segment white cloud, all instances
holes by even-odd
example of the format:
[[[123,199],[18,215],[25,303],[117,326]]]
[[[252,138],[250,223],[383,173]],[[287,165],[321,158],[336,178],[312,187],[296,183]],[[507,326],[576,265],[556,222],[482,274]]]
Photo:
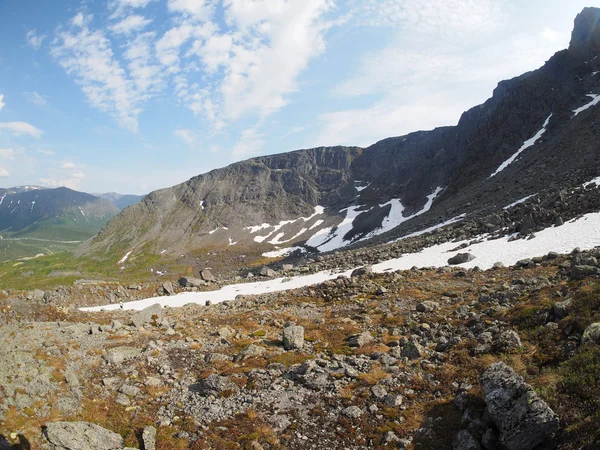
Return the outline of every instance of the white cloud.
[[[85,180],[86,176],[82,170],[78,169],[76,165],[72,163],[66,163],[59,167],[47,169],[47,176],[39,178],[39,182],[44,186],[55,188],[63,186],[75,190],[79,190],[82,182]]]
[[[234,146],[233,153],[234,158],[238,159],[242,158],[246,158],[254,155],[262,149],[266,142],[264,138],[264,134],[258,134],[256,127],[252,127],[243,131],[242,136],[238,143]]]
[[[25,122],[0,122],[0,130],[7,130],[11,132],[15,136],[27,135],[31,136],[35,138],[40,138],[43,132],[41,130],[30,124]]]
[[[182,13],[186,16],[200,21],[204,21],[209,19],[214,9],[212,3],[214,2],[207,0],[168,0],[168,7],[169,11],[174,12]]]
[[[471,38],[475,35],[488,34],[498,29],[506,18],[505,9],[505,2],[501,0],[430,0],[426,2],[421,0],[354,0],[350,2],[352,7],[351,22],[357,25],[364,25],[378,27],[391,27],[408,29],[412,32],[432,34],[461,36],[467,38]]]
[[[10,148],[3,148],[5,149],[0,149],[0,159],[9,160],[15,160],[15,153],[14,149]]]
[[[55,155],[55,152],[51,150],[43,149],[39,149],[38,148],[37,153],[39,153],[46,156],[51,156]]]
[[[46,106],[47,106],[47,102],[46,98],[38,93],[38,92],[33,91],[31,92],[25,92],[24,94],[26,98],[27,101],[35,106],[42,108]]]
[[[134,40],[129,42],[124,53],[124,58],[129,61],[127,66],[136,90],[141,100],[146,100],[153,94],[159,92],[164,82],[163,75],[160,65],[153,63],[152,52],[152,41],[156,35],[152,32],[148,32],[137,35]]]
[[[10,176],[10,172],[7,169],[0,167],[0,177],[6,177]]]
[[[37,34],[37,30],[33,29],[26,33],[26,40],[29,46],[36,50],[40,49],[43,42],[47,37],[46,35],[42,35],[38,36]]]
[[[155,0],[109,0],[109,9],[113,11],[113,12],[109,18],[113,19],[121,15],[128,10],[140,8],[144,8]]]
[[[3,100],[4,99],[4,95],[0,94],[0,110],[1,112],[5,105],[5,104]]]
[[[197,139],[197,136],[195,131],[188,129],[177,129],[173,131],[173,135],[181,139],[189,145],[191,146],[196,143]]]
[[[73,76],[82,89],[90,105],[114,116],[121,126],[135,132],[138,128],[138,116],[141,111],[140,103],[144,100],[117,60],[112,51],[110,42],[100,30],[92,31],[88,27],[91,18],[80,13],[72,21],[73,25],[69,30],[60,32],[51,50],[52,54],[69,75]]]
[[[135,31],[138,31],[144,28],[153,21],[140,15],[130,15],[125,18],[119,22],[111,26],[110,28],[114,33],[128,35]]]

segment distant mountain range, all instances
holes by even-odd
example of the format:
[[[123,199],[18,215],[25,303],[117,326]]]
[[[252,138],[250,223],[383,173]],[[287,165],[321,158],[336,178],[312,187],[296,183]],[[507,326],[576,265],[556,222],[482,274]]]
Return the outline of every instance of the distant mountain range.
[[[285,248],[324,252],[344,247],[385,241],[466,214],[481,216],[544,189],[558,190],[579,184],[600,175],[600,111],[596,105],[600,101],[600,29],[594,25],[600,21],[600,8],[586,8],[577,16],[569,48],[558,52],[539,69],[500,83],[489,100],[465,112],[456,125],[386,139],[367,148],[349,147],[316,148],[254,158],[197,176],[179,185],[153,192],[115,217],[94,240],[79,248],[78,254],[108,259],[116,248],[135,257],[136,252],[178,255],[204,249],[232,249],[235,253],[262,252],[266,255],[282,254]]]
[[[65,187],[50,189],[33,185],[27,185],[0,189],[0,260],[34,256],[39,253],[49,253],[71,248],[95,235],[104,225],[124,208],[140,200],[142,196],[122,195],[116,193],[93,195],[72,190]]]

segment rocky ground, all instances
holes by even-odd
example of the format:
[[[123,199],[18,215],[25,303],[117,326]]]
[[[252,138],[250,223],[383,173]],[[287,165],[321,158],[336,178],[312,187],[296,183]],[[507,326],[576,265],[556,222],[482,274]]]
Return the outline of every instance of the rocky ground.
[[[138,313],[124,311],[84,314],[30,292],[29,300],[2,293],[0,323],[0,448],[82,449],[89,448],[189,449],[292,449],[443,448],[465,449],[596,448],[600,445],[600,388],[597,375],[600,365],[600,280],[597,250],[561,256],[555,254],[520,262],[517,266],[486,271],[448,267],[379,274],[359,270],[350,278],[342,278],[297,291],[241,298],[213,306],[190,305],[174,309],[153,307]]]

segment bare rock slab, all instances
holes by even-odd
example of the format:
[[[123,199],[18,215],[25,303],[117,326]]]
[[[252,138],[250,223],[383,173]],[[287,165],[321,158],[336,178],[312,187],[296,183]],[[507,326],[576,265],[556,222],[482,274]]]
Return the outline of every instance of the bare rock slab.
[[[124,446],[124,439],[118,434],[94,424],[86,422],[54,422],[47,424],[44,433],[45,437],[55,450],[87,450],[91,449],[100,450],[107,450],[122,449]]]

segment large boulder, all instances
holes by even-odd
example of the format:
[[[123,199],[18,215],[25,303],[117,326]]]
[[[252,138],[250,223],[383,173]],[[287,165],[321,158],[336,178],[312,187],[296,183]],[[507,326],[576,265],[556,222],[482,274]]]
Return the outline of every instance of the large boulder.
[[[283,329],[283,345],[285,350],[289,350],[302,349],[304,344],[304,327],[300,326],[289,326]]]
[[[123,438],[118,434],[94,424],[86,422],[53,422],[47,424],[43,433],[48,442],[52,445],[55,450],[111,450],[122,449],[124,446]]]
[[[268,277],[272,278],[277,276],[277,273],[272,269],[266,266],[263,266],[260,271],[259,274],[259,275],[264,277]]]
[[[481,384],[485,397],[487,412],[500,432],[500,442],[508,450],[528,450],[550,440],[557,431],[559,426],[559,421],[557,415],[511,367],[502,362],[491,364],[481,377]]]
[[[206,285],[206,282],[203,280],[198,278],[188,277],[181,277],[178,281],[180,285],[181,286],[185,288],[186,287],[194,288],[195,287],[200,287]]]
[[[131,319],[134,325],[139,328],[147,324],[152,324],[157,325],[163,322],[163,309],[160,304],[156,303],[140,311],[132,316]]]
[[[200,272],[201,279],[208,282],[213,281],[214,281],[215,278],[211,271],[209,269],[205,269]]]
[[[588,326],[584,331],[582,338],[582,344],[600,344],[600,322],[596,322]]]
[[[372,335],[366,331],[359,334],[355,334],[348,337],[347,342],[350,347],[362,347],[372,342],[374,339]]]
[[[454,256],[448,259],[448,264],[451,265],[457,265],[465,263],[471,261],[475,259],[475,256],[469,253],[459,253]]]

